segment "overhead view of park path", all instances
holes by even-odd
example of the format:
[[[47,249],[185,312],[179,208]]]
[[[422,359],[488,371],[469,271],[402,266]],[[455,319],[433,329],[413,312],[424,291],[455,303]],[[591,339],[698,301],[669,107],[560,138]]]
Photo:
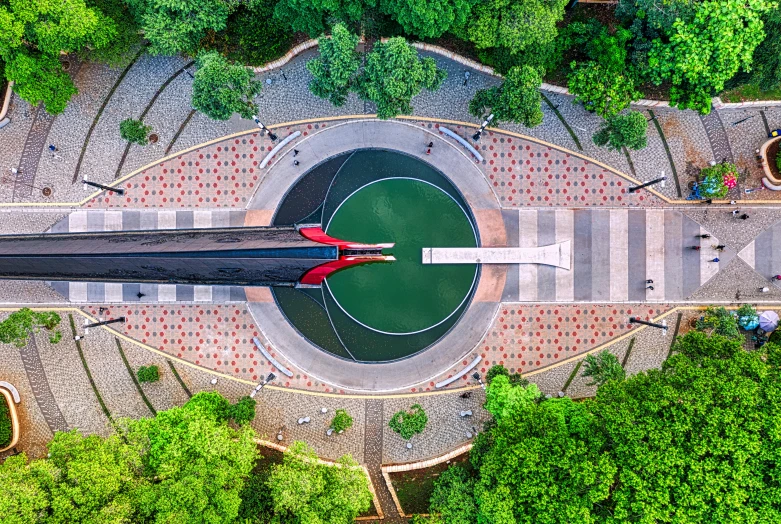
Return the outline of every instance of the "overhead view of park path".
[[[223,0],[205,2],[229,24],[188,28],[161,17],[158,0],[72,1],[80,16],[102,6],[108,19],[133,18],[132,28],[54,40],[0,1],[0,14],[35,36],[28,41],[0,31],[0,405],[0,475],[6,483],[50,462],[66,472],[65,451],[99,445],[132,448],[147,469],[137,482],[159,506],[122,506],[129,523],[169,513],[180,522],[408,522],[516,522],[603,522],[598,504],[554,501],[567,516],[554,516],[519,490],[505,518],[493,497],[487,457],[501,452],[493,439],[518,439],[518,472],[547,454],[532,417],[585,427],[626,401],[653,381],[671,380],[685,356],[708,368],[705,344],[725,344],[719,352],[777,367],[775,331],[781,311],[781,104],[781,67],[754,43],[755,77],[746,63],[715,85],[690,77],[681,83],[663,69],[643,76],[640,41],[668,22],[658,13],[627,30],[638,8],[624,3],[560,5],[549,28],[556,42],[477,33],[457,20],[466,15],[485,22],[498,7],[480,1],[442,29],[422,30],[421,20],[393,3],[361,16],[318,8],[304,16],[290,0],[235,6]],[[204,417],[226,441],[224,455],[190,460],[224,469],[225,506],[201,489],[203,519],[193,510],[168,510],[149,473],[172,456],[151,457],[148,444],[166,423],[196,439],[195,418]],[[302,467],[337,494],[285,502],[282,487]],[[781,30],[778,8],[758,0],[741,17]],[[586,490],[635,467],[613,458],[588,463],[600,472]],[[620,522],[638,522],[616,494],[618,479],[601,499]],[[25,522],[24,503],[0,501],[0,521]],[[469,484],[469,508],[460,519],[445,497]],[[686,69],[675,35],[664,33],[670,68]],[[713,501],[691,510],[691,522],[717,522]],[[47,522],[59,511],[50,492],[32,522]],[[26,59],[44,76],[49,94],[21,72]],[[245,28],[258,16],[272,49]],[[675,513],[673,502],[654,513],[659,523]],[[781,515],[777,500],[756,514]],[[103,38],[124,44],[116,53],[99,42]],[[607,423],[598,439],[619,439]],[[522,431],[507,437],[510,416]],[[696,26],[682,11],[668,14]],[[204,10],[188,1],[183,13]],[[763,45],[781,47],[776,34]]]

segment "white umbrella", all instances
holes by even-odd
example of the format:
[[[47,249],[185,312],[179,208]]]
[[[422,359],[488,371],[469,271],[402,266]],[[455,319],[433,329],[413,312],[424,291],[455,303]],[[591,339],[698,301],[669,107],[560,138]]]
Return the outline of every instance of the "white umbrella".
[[[775,330],[778,326],[779,320],[779,316],[776,312],[772,311],[765,311],[759,315],[760,328],[766,332],[770,332]]]

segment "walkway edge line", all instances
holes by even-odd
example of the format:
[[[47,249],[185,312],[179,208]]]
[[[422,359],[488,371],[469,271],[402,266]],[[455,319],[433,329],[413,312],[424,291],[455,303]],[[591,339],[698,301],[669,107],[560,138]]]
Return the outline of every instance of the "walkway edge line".
[[[293,377],[293,372],[288,369],[280,363],[268,352],[264,346],[257,337],[253,337],[253,342],[260,352],[266,357],[269,362],[287,377]]]
[[[451,130],[442,126],[439,126],[438,129],[446,135],[454,139],[459,143],[466,149],[476,158],[478,162],[483,162],[483,158],[477,150],[462,137],[457,134]]]
[[[107,184],[110,187],[116,187],[136,175],[159,164],[172,160],[182,155],[216,143],[240,137],[259,133],[258,129],[250,129],[234,133],[205,142],[168,155],[135,170]],[[587,161],[604,169],[633,183],[638,184],[642,182],[608,165],[582,154],[540,139],[503,129],[489,127],[485,130],[533,142]],[[0,202],[0,208],[39,207],[66,208],[79,208],[100,195],[105,191],[97,191],[82,200],[77,202]],[[287,122],[274,125],[267,127],[273,130],[297,125],[322,122],[339,122],[353,120],[377,119],[375,114],[367,115],[353,115],[333,116]],[[480,124],[444,119],[411,115],[399,115],[395,120],[422,121],[468,127],[478,128]],[[692,201],[680,199],[670,199],[652,188],[646,188],[645,190],[670,204],[691,205]],[[762,204],[777,205],[779,200],[758,200],[745,201],[747,205],[755,205]],[[731,200],[713,200],[713,204],[729,204]]]
[[[264,169],[276,154],[277,154],[288,144],[301,135],[301,131],[296,131],[291,134],[278,143],[264,158],[259,165],[259,169]]]
[[[480,384],[446,390],[391,394],[339,393],[332,393],[312,391],[269,385],[264,387],[274,390],[317,397],[330,398],[395,399],[442,395],[480,389]],[[197,370],[246,385],[255,386],[255,382],[248,381],[234,376],[212,370],[166,353],[134,339],[107,326],[100,327],[121,339],[168,359],[182,364]],[[640,326],[631,331],[592,349],[551,365],[523,374],[527,377],[535,375],[581,359],[587,355],[601,350],[635,333],[648,327]],[[38,311],[74,312],[93,322],[98,322],[97,318],[76,307],[43,307],[37,305],[29,309]],[[699,306],[677,306],[653,318],[655,322],[661,320],[678,311],[704,311],[709,305]],[[781,309],[781,303],[761,303],[763,307]],[[13,307],[0,307],[0,312],[11,312],[16,311],[23,306]],[[724,307],[729,310],[735,310],[739,307],[725,302]]]
[[[460,372],[455,375],[435,384],[435,388],[439,388],[444,387],[466,375],[470,371],[479,364],[482,359],[482,356],[477,356],[471,363]]]

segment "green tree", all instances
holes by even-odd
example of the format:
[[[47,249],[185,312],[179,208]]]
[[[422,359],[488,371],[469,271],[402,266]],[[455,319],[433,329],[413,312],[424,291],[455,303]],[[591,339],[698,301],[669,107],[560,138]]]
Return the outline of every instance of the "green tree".
[[[373,6],[375,2],[369,1],[365,3],[361,0],[281,0],[277,3],[274,13],[275,17],[289,26],[292,30],[307,33],[312,39],[325,32],[330,24],[328,20],[335,20],[348,23],[360,21],[366,6]]]
[[[485,377],[486,383],[490,384],[495,377],[500,376],[507,376],[509,380],[510,384],[525,386],[529,384],[528,380],[524,379],[520,373],[510,373],[505,366],[498,364],[494,364],[488,371]]]
[[[412,114],[411,99],[424,88],[432,91],[438,89],[446,76],[446,72],[437,68],[433,58],[419,58],[416,49],[399,36],[384,43],[377,43],[367,57],[365,70],[357,79],[357,90],[360,97],[373,102],[377,105],[377,116],[382,119],[392,118],[400,114]]]
[[[4,524],[28,524],[38,522],[44,522],[51,505],[51,495],[47,487],[55,479],[56,469],[47,461],[34,461],[28,466],[25,453],[6,458],[0,465],[0,515],[3,519]]]
[[[701,318],[697,320],[696,327],[698,330],[726,337],[733,338],[740,337],[740,334],[736,317],[724,308],[711,306],[705,310]]]
[[[123,422],[122,434],[140,455],[145,478],[155,479],[138,491],[138,521],[171,522],[231,522],[237,517],[244,480],[251,470],[257,455],[253,430],[247,424],[237,431],[226,425],[229,403],[217,393],[203,392],[197,394],[183,406],[159,412],[155,417]]]
[[[41,329],[45,329],[51,332],[60,324],[61,318],[56,312],[37,312],[27,308],[23,308],[12,313],[4,320],[0,324],[0,342],[7,344],[12,344],[20,348],[26,346],[28,337],[32,334],[38,333]]]
[[[648,123],[644,114],[638,111],[631,111],[626,114],[618,114],[607,119],[593,136],[593,140],[596,145],[614,150],[619,150],[624,147],[634,150],[644,149],[647,145],[647,129]]]
[[[145,38],[150,42],[150,52],[154,54],[173,55],[183,52],[194,53],[198,48],[199,42],[205,35],[207,30],[219,31],[225,29],[228,17],[239,2],[229,0],[125,0],[139,25],[143,30]]]
[[[392,16],[403,28],[405,32],[423,38],[436,38],[441,36],[452,28],[464,26],[468,20],[474,0],[444,0],[440,1],[430,0],[382,0],[380,4],[384,12]]]
[[[632,101],[639,100],[642,95],[636,90],[634,80],[631,74],[618,71],[608,70],[597,62],[590,61],[585,63],[578,64],[574,61],[571,65],[572,71],[568,77],[568,86],[570,93],[575,96],[575,101],[582,103],[587,110],[594,112],[605,119],[609,119],[628,107]]]
[[[312,449],[301,442],[294,442],[284,455],[282,464],[272,466],[267,485],[270,491],[275,513],[274,523],[351,524],[359,514],[368,510],[372,499],[366,475],[356,462],[348,455],[342,457],[334,467],[318,463],[318,458]]]
[[[155,364],[150,366],[141,366],[137,371],[137,375],[139,382],[144,383],[150,383],[159,381],[159,368]]]
[[[262,86],[261,82],[254,80],[254,74],[251,69],[237,64],[231,64],[221,55],[213,50],[202,54],[198,57],[197,64],[198,68],[193,83],[193,92],[192,101],[193,107],[215,120],[228,120],[234,113],[238,113],[244,118],[250,119],[258,110],[252,99],[260,93]]]
[[[711,97],[724,88],[724,83],[731,78],[741,69],[750,70],[754,51],[764,37],[762,16],[772,5],[766,0],[709,0],[696,3],[696,10],[691,20],[676,19],[672,26],[668,42],[661,39],[654,40],[648,56],[649,77],[658,85],[664,82],[670,82],[670,104],[682,109],[692,109],[704,114],[710,113]]]
[[[435,480],[433,492],[430,501],[430,512],[440,516],[443,522],[450,524],[472,524],[477,522],[477,507],[474,497],[474,479],[463,465],[456,465],[449,468]]]
[[[353,418],[349,415],[347,411],[343,409],[337,409],[331,423],[330,427],[338,433],[350,428],[353,424]]]
[[[591,507],[608,499],[616,468],[610,455],[604,450],[608,438],[600,429],[600,421],[590,413],[588,402],[575,403],[569,397],[540,401],[540,393],[536,386],[511,386],[506,376],[496,376],[487,390],[486,408],[494,417],[494,425],[488,431],[479,434],[475,447],[484,451],[472,455],[472,463],[480,472],[475,484],[475,497],[478,507],[478,522],[528,522],[541,523],[574,522],[589,523]]]
[[[144,124],[142,121],[133,119],[125,119],[120,124],[120,134],[121,138],[129,142],[143,146],[148,144],[148,135],[152,132],[152,127]]]
[[[6,447],[11,441],[13,432],[12,421],[10,417],[9,407],[4,397],[0,397],[0,447]]]
[[[587,355],[584,362],[585,366],[581,376],[593,379],[587,385],[591,386],[596,385],[599,387],[611,380],[624,380],[625,376],[625,372],[617,357],[613,354],[606,350],[604,350],[596,354],[591,354]]]
[[[731,163],[725,162],[705,168],[701,172],[702,180],[699,185],[699,189],[700,195],[704,198],[723,198],[727,196],[729,189],[725,182],[725,177],[729,176],[737,179],[738,175],[738,167]]]
[[[557,23],[562,20],[567,0],[526,0],[522,2],[510,0],[487,0],[475,4],[471,15],[462,27],[456,29],[456,34],[474,43],[478,49],[493,48],[499,47],[508,49],[513,55],[549,45],[557,36]]]
[[[346,101],[360,64],[359,53],[355,50],[358,43],[358,37],[350,32],[342,23],[334,25],[331,38],[321,37],[319,41],[320,57],[307,62],[306,67],[313,77],[309,84],[310,91],[318,97],[328,99],[334,106],[341,107]]]
[[[752,61],[752,79],[760,88],[765,90],[778,89],[781,85],[781,6],[777,2],[774,7],[765,14],[763,18],[766,36],[762,43],[755,48]]]
[[[126,64],[132,51],[138,47],[141,42],[140,28],[135,21],[133,16],[124,0],[86,0],[87,6],[98,10],[113,21],[116,32],[110,44],[102,47],[86,46],[79,51],[80,59],[87,61],[95,61],[105,63],[112,67],[119,67]]]
[[[512,67],[500,86],[477,91],[469,106],[470,113],[479,118],[483,117],[489,109],[494,115],[497,121],[514,122],[522,124],[527,127],[534,127],[543,122],[543,114],[541,108],[541,95],[539,89],[542,82],[542,75],[540,71],[530,66]]]
[[[230,416],[236,424],[243,425],[248,423],[254,420],[256,413],[256,401],[248,396],[240,398],[230,409]]]
[[[400,435],[403,439],[408,440],[416,434],[422,433],[428,421],[428,417],[420,404],[413,404],[409,410],[400,410],[393,415],[389,422],[389,426],[392,430]]]
[[[71,97],[78,92],[70,77],[63,71],[60,61],[54,57],[24,50],[20,50],[7,60],[6,69],[6,78],[15,82],[13,89],[22,99],[33,105],[43,103],[47,112],[54,115],[62,113]]]

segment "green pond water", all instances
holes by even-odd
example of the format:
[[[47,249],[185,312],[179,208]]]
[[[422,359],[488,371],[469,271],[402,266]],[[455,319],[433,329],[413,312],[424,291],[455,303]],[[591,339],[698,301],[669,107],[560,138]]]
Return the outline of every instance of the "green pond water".
[[[459,307],[469,294],[476,272],[476,265],[422,265],[421,260],[422,247],[476,247],[475,235],[465,211],[446,193],[431,184],[415,179],[394,178],[376,181],[356,191],[337,210],[327,226],[327,233],[332,236],[358,242],[372,243],[395,242],[395,247],[384,252],[396,256],[396,262],[369,264],[341,271],[327,278],[327,285],[335,300],[344,311],[355,320],[374,330],[394,334],[412,333],[428,329],[448,319]]]

